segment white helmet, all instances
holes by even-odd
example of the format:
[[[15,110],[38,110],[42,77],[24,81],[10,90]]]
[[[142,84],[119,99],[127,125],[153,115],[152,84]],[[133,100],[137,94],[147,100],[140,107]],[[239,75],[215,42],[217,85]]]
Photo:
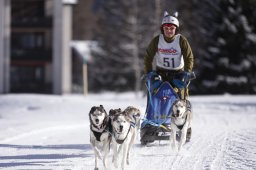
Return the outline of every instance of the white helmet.
[[[178,16],[178,12],[176,12],[172,15],[174,16],[169,15],[169,14],[166,10],[164,13],[164,16],[162,20],[162,25],[168,23],[175,25],[178,29],[179,25],[179,22],[177,18]]]

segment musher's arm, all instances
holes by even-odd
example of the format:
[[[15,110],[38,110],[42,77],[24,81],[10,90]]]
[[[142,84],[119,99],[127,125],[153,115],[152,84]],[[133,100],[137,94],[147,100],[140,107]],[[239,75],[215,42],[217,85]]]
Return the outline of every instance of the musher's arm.
[[[181,36],[180,39],[180,45],[182,53],[184,60],[184,71],[191,72],[193,68],[194,62],[194,58],[191,47],[190,46],[187,40],[184,36]]]
[[[151,70],[152,72],[152,65],[154,57],[157,51],[158,44],[159,38],[159,36],[155,36],[157,37],[153,38],[146,50],[146,53],[144,57],[144,73],[146,74],[150,72]]]

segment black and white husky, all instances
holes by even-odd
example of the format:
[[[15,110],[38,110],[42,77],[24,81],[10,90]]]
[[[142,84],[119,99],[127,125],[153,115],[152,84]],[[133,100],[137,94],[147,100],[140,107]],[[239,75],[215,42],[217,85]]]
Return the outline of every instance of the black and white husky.
[[[110,124],[109,117],[107,114],[107,113],[102,105],[98,106],[96,106],[92,107],[89,113],[90,123],[90,142],[93,148],[95,156],[95,170],[98,170],[98,159],[101,159],[103,162],[104,168],[107,169],[106,163],[106,159],[110,149],[111,137],[110,133],[109,132]],[[102,158],[103,155],[103,160]]]
[[[118,163],[120,158],[122,159],[121,162],[121,169],[124,170],[127,163],[128,165],[129,163],[129,155],[130,149],[134,142],[139,124],[137,119],[139,119],[140,114],[139,110],[133,107],[129,107],[122,112],[121,109],[114,109],[116,110],[111,109],[109,113],[111,121],[112,127],[113,139],[112,137],[113,149],[113,162],[115,167],[118,168]]]
[[[192,115],[190,103],[188,100],[176,100],[173,105],[172,108],[172,109],[171,126],[172,131],[171,135],[170,140],[173,150],[177,151],[177,148],[179,152],[185,143],[188,137],[187,135],[188,130],[189,130],[191,134],[191,129]],[[176,139],[176,135],[178,131],[180,135],[180,139],[178,142]],[[178,149],[177,146],[177,142],[178,144]]]

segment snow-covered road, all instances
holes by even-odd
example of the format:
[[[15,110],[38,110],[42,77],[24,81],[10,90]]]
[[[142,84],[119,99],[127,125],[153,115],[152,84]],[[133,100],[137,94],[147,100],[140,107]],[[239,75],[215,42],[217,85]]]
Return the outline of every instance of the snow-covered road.
[[[63,96],[39,95],[30,95],[26,94],[18,95],[0,95],[0,169],[16,170],[61,169],[59,170],[69,169],[90,170],[94,168],[94,157],[93,152],[89,143],[89,127],[88,112],[93,105],[103,104],[107,111],[112,108],[125,108],[130,105],[140,108],[143,113],[145,110],[145,98],[135,96],[131,93],[118,94],[110,93],[97,94],[99,95],[91,94],[86,97],[77,95]],[[184,146],[184,148],[178,155],[172,152],[170,145],[167,141],[155,142],[147,146],[141,146],[138,138],[131,152],[130,164],[126,169],[135,170],[143,169],[152,170],[192,170],[206,170],[211,169],[215,170],[226,169],[251,170],[256,169],[256,96],[240,96],[224,95],[222,96],[192,96],[191,99],[193,106],[194,115],[192,140]],[[111,164],[112,151],[109,156],[109,161],[110,169],[115,169]],[[99,168],[103,169],[101,163]]]

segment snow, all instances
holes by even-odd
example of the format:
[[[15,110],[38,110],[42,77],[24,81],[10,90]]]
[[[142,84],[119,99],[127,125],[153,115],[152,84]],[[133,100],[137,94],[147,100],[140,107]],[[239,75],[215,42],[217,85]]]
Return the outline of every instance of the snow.
[[[94,41],[85,40],[87,41],[72,40],[74,41],[71,41],[70,46],[74,48],[75,50],[83,60],[85,62],[91,62],[92,60],[91,50],[98,50],[97,47],[98,49],[97,45],[98,46],[96,42]]]
[[[88,114],[91,106],[103,104],[107,111],[113,108],[119,108],[123,109],[130,105],[137,107],[143,112],[145,111],[146,101],[142,94],[136,96],[132,93],[103,93],[101,94],[90,94],[85,97],[81,95],[71,95],[57,96],[53,95],[17,94],[0,95],[0,169],[16,170],[47,169],[67,169],[90,170],[94,168],[94,155],[89,142],[89,123]],[[126,169],[135,170],[143,169],[154,170],[190,170],[211,169],[215,170],[226,169],[252,170],[256,168],[256,96],[251,96],[241,95],[237,96],[231,95],[222,95],[218,96],[191,96],[190,100],[193,106],[194,118],[192,129],[193,131],[191,142],[185,144],[183,149],[178,155],[172,151],[168,141],[157,141],[147,146],[140,146],[139,135],[131,152],[130,165]],[[110,169],[116,170],[111,163],[112,152],[111,150],[108,161]],[[103,167],[100,161],[100,170]]]

